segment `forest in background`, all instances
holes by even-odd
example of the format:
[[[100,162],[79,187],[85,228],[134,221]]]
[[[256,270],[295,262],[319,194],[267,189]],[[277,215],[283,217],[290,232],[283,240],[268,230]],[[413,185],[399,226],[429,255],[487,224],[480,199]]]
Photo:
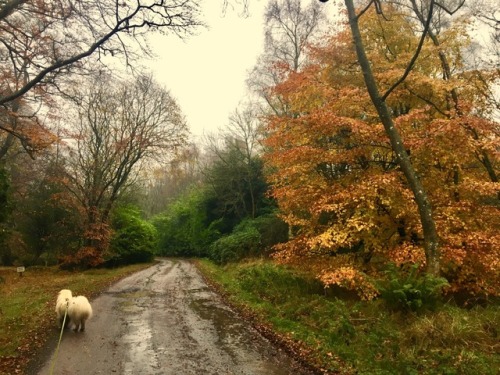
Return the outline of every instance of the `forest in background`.
[[[195,144],[189,137],[189,129],[172,94],[146,73],[120,80],[88,44],[93,34],[102,33],[100,52],[116,51],[134,58],[134,54],[115,40],[130,28],[143,30],[131,22],[132,8],[122,14],[113,30],[99,29],[101,13],[82,14],[82,10],[47,5],[38,15],[39,28],[30,30],[29,43],[18,34],[37,5],[28,3],[3,16],[4,38],[12,48],[4,47],[4,83],[1,160],[1,260],[4,265],[58,264],[67,268],[110,266],[150,260],[154,255],[207,257],[221,264],[249,257],[272,257],[275,261],[307,269],[327,287],[337,286],[355,291],[361,299],[373,299],[381,293],[376,284],[393,265],[407,273],[415,267],[438,288],[484,297],[497,295],[500,278],[499,266],[498,109],[498,25],[493,8],[458,2],[366,2],[364,9],[347,0],[335,22],[325,14],[319,2],[270,1],[265,12],[265,49],[248,78],[249,100],[233,112],[226,127]],[[90,16],[87,33],[75,33],[58,51],[48,48],[48,37],[57,42],[57,15],[83,22]],[[188,32],[200,23],[194,2],[173,27],[176,33]],[[150,28],[170,27],[166,19],[152,16]],[[486,30],[487,41],[474,38],[476,30]],[[139,44],[142,33],[131,39]],[[139,3],[140,11],[150,9]]]

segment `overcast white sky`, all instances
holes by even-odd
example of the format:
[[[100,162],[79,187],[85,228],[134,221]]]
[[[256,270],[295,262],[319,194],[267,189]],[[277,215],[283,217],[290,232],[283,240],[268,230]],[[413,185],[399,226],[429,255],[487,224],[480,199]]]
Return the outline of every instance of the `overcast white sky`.
[[[166,87],[177,100],[194,135],[201,135],[207,132],[214,132],[227,125],[229,116],[237,107],[239,102],[243,100],[246,93],[245,81],[247,77],[247,73],[254,65],[263,48],[263,13],[267,0],[250,0],[250,14],[247,18],[240,15],[241,7],[233,10],[229,8],[224,15],[222,9],[223,0],[205,0],[201,10],[209,29],[199,29],[198,34],[183,41],[173,35],[153,38],[153,46],[158,58],[149,64],[157,80]]]

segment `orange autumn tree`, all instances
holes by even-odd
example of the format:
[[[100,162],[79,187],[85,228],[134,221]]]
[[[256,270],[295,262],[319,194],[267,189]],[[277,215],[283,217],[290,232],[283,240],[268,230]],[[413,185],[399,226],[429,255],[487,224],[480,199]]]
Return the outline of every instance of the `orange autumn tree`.
[[[422,227],[412,193],[398,165],[396,157],[368,95],[348,31],[344,29],[331,37],[324,45],[311,48],[308,65],[300,72],[289,72],[286,79],[272,89],[272,95],[285,102],[290,111],[285,115],[270,115],[267,119],[267,162],[272,191],[293,234],[289,242],[279,247],[276,256],[281,261],[308,264],[326,285],[340,285],[355,290],[365,299],[377,295],[372,281],[388,263],[407,264],[425,264]],[[476,88],[493,82],[472,82],[478,76],[468,71],[461,53],[468,40],[463,21],[459,21],[441,33],[439,46],[427,37],[411,74],[386,100],[405,147],[431,202],[441,247],[441,272],[449,280],[452,291],[464,290],[475,293],[497,294],[500,280],[499,220],[498,183],[491,179],[482,156],[487,154],[492,166],[498,171],[498,123],[488,119],[487,100],[482,100]],[[417,28],[408,14],[399,9],[386,7],[384,16],[370,10],[360,18],[363,42],[382,92],[386,91],[404,72],[419,42]],[[454,74],[443,79],[443,52]],[[453,100],[452,92],[460,94],[458,106]]]
[[[8,154],[17,154],[20,147],[33,158],[36,153],[47,148],[51,145],[56,142],[57,138],[40,118],[37,113],[38,107],[33,106],[27,101],[22,98],[19,98],[9,103],[0,107],[0,162],[4,162]],[[51,119],[54,117],[49,113],[44,113],[44,117]]]

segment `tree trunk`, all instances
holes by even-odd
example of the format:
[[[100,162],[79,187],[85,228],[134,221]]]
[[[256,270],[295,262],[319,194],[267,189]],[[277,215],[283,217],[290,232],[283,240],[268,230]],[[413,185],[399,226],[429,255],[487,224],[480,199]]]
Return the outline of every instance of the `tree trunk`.
[[[427,265],[427,273],[434,275],[439,275],[440,269],[440,256],[438,236],[433,216],[432,209],[427,194],[420,181],[415,171],[401,139],[400,135],[394,124],[391,114],[387,105],[380,95],[374,76],[372,72],[370,63],[366,55],[359,28],[357,14],[356,16],[353,0],[344,0],[348,11],[349,23],[351,30],[358,60],[363,73],[365,83],[372,102],[375,107],[386,132],[390,140],[391,146],[397,156],[399,165],[405,176],[409,186],[413,193],[418,207],[421,222],[423,230],[424,242],[424,247]]]

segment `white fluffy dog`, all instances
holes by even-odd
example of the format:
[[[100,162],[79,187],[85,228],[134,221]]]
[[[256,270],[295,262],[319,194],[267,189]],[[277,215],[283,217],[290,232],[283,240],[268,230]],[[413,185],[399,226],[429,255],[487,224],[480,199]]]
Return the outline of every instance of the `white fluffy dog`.
[[[69,304],[72,298],[72,294],[71,290],[66,289],[62,289],[59,293],[57,298],[55,311],[57,316],[57,320],[60,328],[61,328],[63,323],[65,314],[66,314],[66,310],[69,306]],[[69,319],[66,319],[66,323],[65,326],[67,326]]]
[[[73,297],[70,301],[68,311],[68,316],[74,325],[74,331],[76,332],[85,330],[85,323],[92,315],[92,309],[90,304],[87,298],[83,296]]]

